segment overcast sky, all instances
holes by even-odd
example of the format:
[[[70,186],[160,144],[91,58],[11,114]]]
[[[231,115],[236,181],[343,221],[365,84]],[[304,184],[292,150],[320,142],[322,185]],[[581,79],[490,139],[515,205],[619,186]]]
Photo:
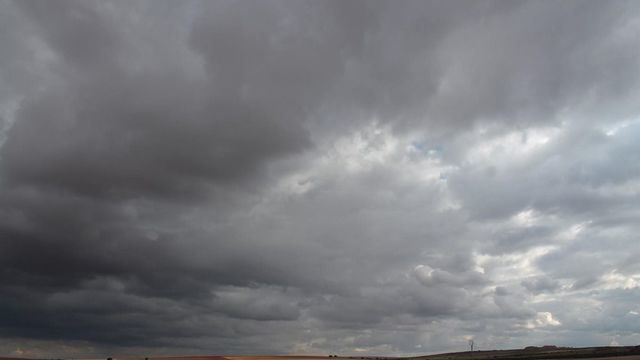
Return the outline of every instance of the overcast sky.
[[[465,350],[471,338],[480,350],[550,344],[576,346],[640,344],[640,3],[636,1],[259,1],[38,1],[0,2],[0,355],[81,357],[120,354],[416,354]]]

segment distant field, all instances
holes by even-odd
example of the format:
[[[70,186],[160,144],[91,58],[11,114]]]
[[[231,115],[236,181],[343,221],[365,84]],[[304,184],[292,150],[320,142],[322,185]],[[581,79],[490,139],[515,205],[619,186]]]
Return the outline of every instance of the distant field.
[[[528,347],[524,349],[500,350],[448,353],[410,358],[413,360],[465,360],[469,359],[478,360],[545,360],[568,359],[598,359],[617,358],[624,357],[625,360],[640,360],[640,346],[597,347],[581,348],[575,348],[548,346],[541,347]]]
[[[321,356],[195,356],[173,357],[112,357],[111,360],[330,360],[388,360],[508,360],[564,360],[571,359],[626,360],[640,360],[640,346],[599,347],[579,348],[573,348],[549,346],[542,347],[528,347],[524,349],[500,350],[447,353],[414,357],[396,357],[364,355],[352,356],[335,356],[331,357],[327,355]],[[22,358],[9,357],[0,357],[0,360],[26,360]],[[66,360],[64,359],[42,359],[46,360]],[[98,360],[108,360],[103,358]]]
[[[611,360],[615,359],[616,360],[620,359],[622,356],[616,356],[614,357],[608,357],[590,358],[583,358],[586,359],[590,359],[607,360],[607,359]],[[624,360],[640,360],[640,355],[626,355],[628,356],[624,356]]]

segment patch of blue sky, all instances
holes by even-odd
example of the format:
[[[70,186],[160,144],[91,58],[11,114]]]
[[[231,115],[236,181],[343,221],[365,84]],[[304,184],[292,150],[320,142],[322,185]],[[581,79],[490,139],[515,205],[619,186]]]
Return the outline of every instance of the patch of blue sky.
[[[412,141],[410,147],[416,152],[421,153],[428,156],[441,156],[443,151],[443,147],[440,145],[428,146],[430,145],[425,142],[417,141]]]

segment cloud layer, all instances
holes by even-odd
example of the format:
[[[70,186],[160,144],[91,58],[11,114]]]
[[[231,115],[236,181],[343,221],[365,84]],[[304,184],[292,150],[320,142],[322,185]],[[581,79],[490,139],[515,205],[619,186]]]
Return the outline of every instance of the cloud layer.
[[[254,2],[0,2],[0,272],[0,354],[32,356],[103,356],[107,354],[185,354],[326,353],[417,354],[464,349],[471,338],[482,349],[557,343],[562,345],[635,344],[640,340],[640,247],[636,244],[640,226],[640,47],[640,6],[628,1],[457,1],[266,1]]]

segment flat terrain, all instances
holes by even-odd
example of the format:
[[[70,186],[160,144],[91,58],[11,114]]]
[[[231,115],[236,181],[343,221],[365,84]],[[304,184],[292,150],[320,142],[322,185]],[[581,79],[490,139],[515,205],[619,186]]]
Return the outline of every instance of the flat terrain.
[[[626,360],[640,360],[640,346],[597,347],[579,348],[575,348],[547,346],[541,347],[528,347],[524,349],[502,350],[479,351],[438,354],[411,358],[413,360],[464,360],[468,359],[481,360],[489,359],[502,360],[520,360],[529,359],[540,360],[563,359],[595,359],[618,358],[624,356]]]
[[[579,348],[573,348],[549,346],[541,347],[528,347],[524,349],[498,350],[448,353],[414,357],[403,357],[367,356],[341,356],[337,357],[321,356],[213,356],[166,358],[149,358],[149,360],[330,360],[445,360],[523,360],[527,359],[540,360],[585,359],[592,359],[607,360],[625,358],[622,360],[640,360],[640,346],[597,347]]]
[[[524,349],[500,350],[447,353],[413,357],[362,356],[340,356],[336,357],[322,356],[195,356],[173,357],[112,357],[112,360],[231,360],[347,360],[466,360],[553,360],[576,359],[621,360],[640,360],[640,346],[597,347],[581,348],[573,348],[549,346],[542,347],[528,347]],[[6,357],[0,357],[0,360],[25,360],[24,358]],[[98,360],[107,360],[105,359],[94,359]]]

